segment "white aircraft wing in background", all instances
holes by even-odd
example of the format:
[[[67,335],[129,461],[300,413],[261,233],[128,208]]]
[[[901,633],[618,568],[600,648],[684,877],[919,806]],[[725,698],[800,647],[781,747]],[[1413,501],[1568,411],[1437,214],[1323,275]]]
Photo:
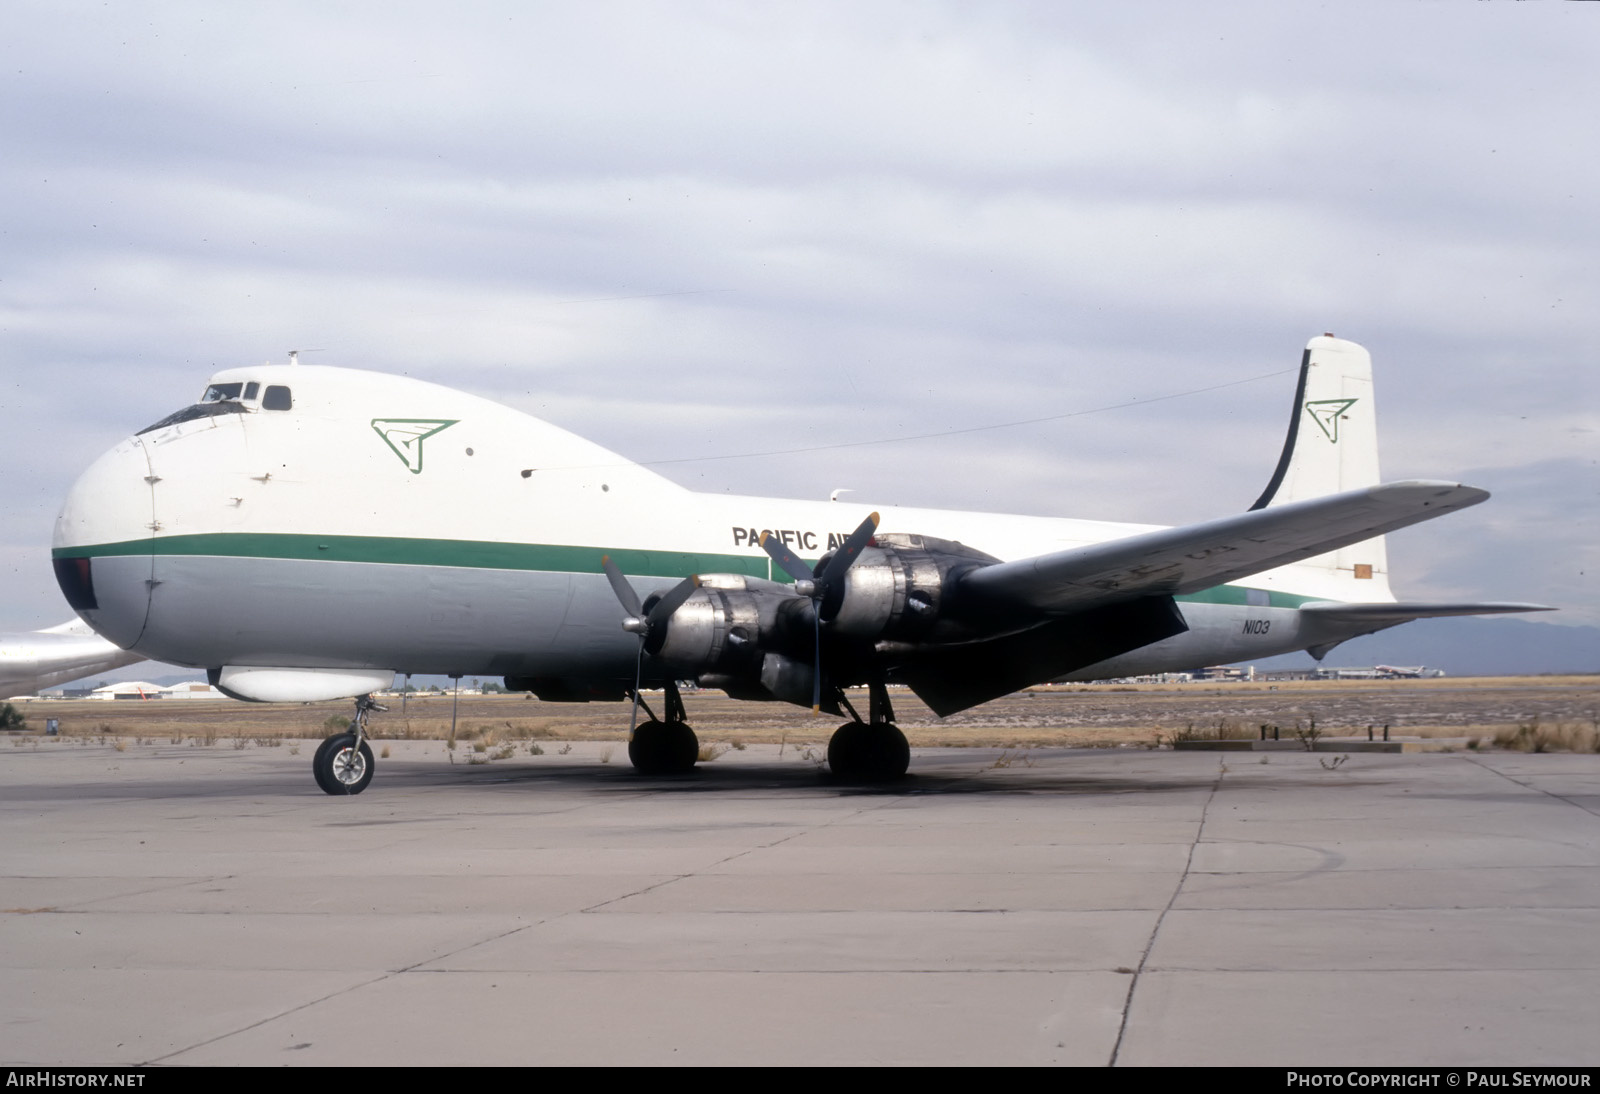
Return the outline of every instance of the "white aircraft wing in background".
[[[82,620],[76,620],[41,631],[0,634],[0,697],[36,694],[39,690],[144,660],[144,655],[124,650],[96,634]]]

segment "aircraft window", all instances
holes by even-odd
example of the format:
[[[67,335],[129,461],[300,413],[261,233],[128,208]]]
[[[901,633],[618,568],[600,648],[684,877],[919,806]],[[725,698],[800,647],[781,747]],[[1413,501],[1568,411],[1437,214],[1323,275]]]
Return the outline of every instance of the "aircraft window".
[[[221,415],[246,413],[246,408],[239,402],[230,400],[197,403],[186,407],[138,431],[137,436],[170,426],[197,419]]]
[[[248,382],[244,388],[243,399],[249,401],[256,400],[260,386],[258,382]]]
[[[235,400],[239,398],[243,387],[243,382],[215,384],[209,386],[201,401],[203,403],[209,403],[224,400]]]
[[[266,389],[262,404],[263,409],[270,410],[292,410],[292,395],[289,387],[278,385],[270,385]]]

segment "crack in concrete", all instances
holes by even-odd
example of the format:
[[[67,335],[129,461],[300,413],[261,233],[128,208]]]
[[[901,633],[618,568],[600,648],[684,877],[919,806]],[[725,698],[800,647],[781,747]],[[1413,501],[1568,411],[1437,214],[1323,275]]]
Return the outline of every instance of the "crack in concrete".
[[[1486,771],[1525,789],[1548,796],[1595,816],[1600,816],[1600,811],[1565,796],[1524,781],[1484,763],[1482,757],[1474,756],[1463,756],[1463,758]]]
[[[1134,969],[1122,1011],[1118,1032],[1107,1066],[1116,1067],[1126,1035],[1136,992],[1165,918],[1172,909],[1191,871],[1195,852],[1203,836],[1206,819],[1227,771],[1226,765],[1221,765],[1202,809],[1182,872],[1167,903],[1158,916],[1140,958],[1138,966]]]

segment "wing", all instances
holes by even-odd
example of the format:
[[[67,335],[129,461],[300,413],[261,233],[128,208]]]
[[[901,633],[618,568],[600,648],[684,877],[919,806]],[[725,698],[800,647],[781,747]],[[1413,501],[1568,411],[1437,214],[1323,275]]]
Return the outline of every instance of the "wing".
[[[127,652],[95,634],[81,621],[75,620],[45,630],[21,633],[0,634],[0,697],[35,693],[39,690],[144,660],[142,655]]]
[[[1011,631],[971,642],[907,651],[892,673],[941,716],[1183,633],[1188,625],[1172,596],[1194,592],[1318,555],[1481,502],[1489,496],[1485,491],[1448,482],[1411,481],[1380,485],[1336,495],[1283,504],[1199,524],[1153,532],[1022,560],[975,567],[958,574],[953,598],[962,617]],[[1320,606],[1334,625],[1372,631],[1428,612],[1426,605],[1328,605]],[[1335,614],[1340,611],[1371,614],[1354,621]],[[1523,606],[1503,605],[1488,610],[1520,610]],[[1454,614],[1455,606],[1444,606],[1437,614]]]
[[[1459,484],[1431,481],[1405,481],[1252,511],[1234,516],[975,569],[962,575],[958,587],[963,603],[972,607],[1019,610],[1046,616],[1072,614],[1111,603],[1147,596],[1191,593],[1314,556],[1482,502],[1488,492]]]

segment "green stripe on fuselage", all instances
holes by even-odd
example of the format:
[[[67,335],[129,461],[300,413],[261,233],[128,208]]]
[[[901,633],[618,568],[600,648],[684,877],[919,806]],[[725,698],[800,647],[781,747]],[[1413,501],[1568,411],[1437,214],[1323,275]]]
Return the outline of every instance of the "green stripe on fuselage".
[[[640,576],[681,577],[691,573],[735,573],[767,577],[768,557],[502,542],[414,538],[283,534],[215,533],[159,537],[53,550],[55,558],[145,555],[233,557],[601,574],[603,555],[610,555],[624,572]]]
[[[766,555],[744,555],[442,539],[247,533],[211,533],[160,537],[52,550],[54,558],[72,558],[146,555],[234,557],[600,574],[602,556],[610,555],[624,572],[638,576],[678,578],[695,573],[733,573],[772,578],[787,583],[791,580],[780,570],[770,567]],[[1174,598],[1183,603],[1247,606],[1249,590],[1243,586],[1223,585]],[[1269,590],[1267,607],[1294,608],[1318,598]]]
[[[1248,592],[1255,591],[1243,586],[1229,585],[1219,585],[1190,594],[1179,595],[1174,598],[1181,603],[1191,603],[1248,606]],[[1327,599],[1283,592],[1267,590],[1268,602],[1267,607],[1278,608],[1297,608],[1306,603]]]

